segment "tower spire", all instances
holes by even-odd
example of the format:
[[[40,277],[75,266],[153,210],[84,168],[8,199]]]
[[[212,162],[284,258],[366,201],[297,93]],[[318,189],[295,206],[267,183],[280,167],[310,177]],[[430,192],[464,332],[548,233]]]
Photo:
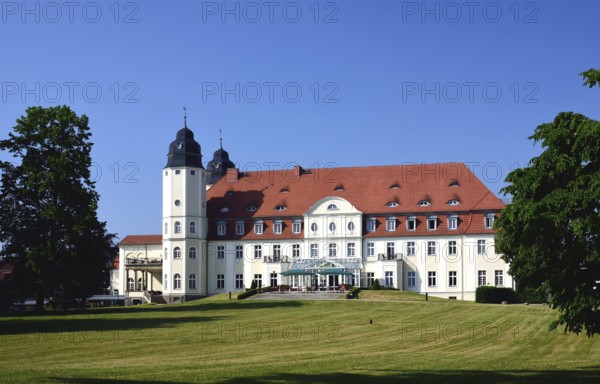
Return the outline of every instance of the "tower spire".
[[[187,128],[187,109],[185,104],[183,108],[184,112],[184,128]]]
[[[221,150],[223,148],[222,145],[222,129],[219,130],[220,134],[220,146]]]

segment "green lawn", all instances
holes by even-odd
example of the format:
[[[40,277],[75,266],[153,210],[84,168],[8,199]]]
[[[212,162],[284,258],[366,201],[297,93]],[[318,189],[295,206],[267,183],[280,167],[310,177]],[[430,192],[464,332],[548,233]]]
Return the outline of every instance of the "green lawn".
[[[224,295],[184,304],[91,310],[84,314],[49,313],[43,316],[0,316],[0,382],[12,383],[162,383],[207,382],[234,383],[332,382],[345,384],[395,382],[414,384],[430,383],[600,383],[600,339],[547,331],[548,325],[557,314],[546,307],[517,305],[487,305],[441,300],[425,302],[422,296],[413,295],[414,301],[407,301],[406,293],[383,291],[379,292],[362,292],[359,300],[320,301],[252,300],[228,300]]]

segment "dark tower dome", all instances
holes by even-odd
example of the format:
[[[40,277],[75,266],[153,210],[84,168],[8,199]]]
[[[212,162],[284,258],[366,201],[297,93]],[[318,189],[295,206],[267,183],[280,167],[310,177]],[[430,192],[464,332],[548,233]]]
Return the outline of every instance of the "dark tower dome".
[[[222,148],[222,137],[220,140],[220,147],[213,155],[213,159],[207,163],[207,169],[208,173],[207,184],[212,185],[216,183],[227,173],[227,169],[235,168],[235,164],[230,160],[228,152]]]
[[[184,118],[184,127],[177,132],[175,140],[169,145],[168,160],[165,168],[172,167],[194,167],[203,169],[201,149],[200,145],[195,141],[193,132],[187,128],[186,120]]]

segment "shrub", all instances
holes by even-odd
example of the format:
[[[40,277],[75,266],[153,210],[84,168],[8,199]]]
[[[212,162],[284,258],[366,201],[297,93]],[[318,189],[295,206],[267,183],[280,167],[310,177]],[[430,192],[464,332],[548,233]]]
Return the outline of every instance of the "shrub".
[[[348,293],[346,293],[346,298],[349,299],[358,299],[358,295],[361,289],[360,287],[352,287]]]
[[[520,289],[517,286],[517,296],[521,302],[530,303],[544,303],[548,302],[548,294],[546,290],[540,287],[536,289],[532,288],[526,288]]]
[[[257,280],[252,280],[252,282],[249,290],[255,290],[257,288],[256,281]]]
[[[515,303],[519,301],[515,292],[510,288],[505,288],[490,286],[481,286],[476,289],[476,303],[494,303],[498,304],[504,301],[508,303]]]
[[[375,279],[371,288],[373,290],[380,290],[381,288],[380,284],[378,279]]]

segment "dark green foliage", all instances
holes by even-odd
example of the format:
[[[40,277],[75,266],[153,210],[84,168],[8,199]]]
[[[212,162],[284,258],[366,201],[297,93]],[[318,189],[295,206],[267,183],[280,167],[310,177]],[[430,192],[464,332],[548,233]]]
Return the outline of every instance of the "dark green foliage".
[[[371,289],[374,290],[380,290],[381,288],[380,284],[378,279],[374,279],[373,285],[372,285]]]
[[[252,280],[251,287],[250,285],[250,290],[255,290],[257,287],[256,280]]]
[[[583,85],[585,86],[589,86],[589,88],[593,88],[595,85],[600,84],[600,70],[595,69],[591,69],[589,70],[584,72],[580,74],[584,79],[585,80]]]
[[[527,303],[531,303],[540,304],[548,302],[548,292],[540,286],[536,289],[526,287],[520,290],[518,286],[516,292],[520,302]]]
[[[53,306],[65,307],[82,306],[85,299],[103,288],[110,263],[116,252],[113,242],[114,235],[106,233],[105,223],[99,221],[96,214],[99,197],[90,178],[91,148],[88,120],[85,115],[78,117],[68,106],[50,107],[28,107],[26,116],[21,117],[7,139],[0,141],[0,149],[8,152],[15,158],[15,162],[0,162],[2,173],[0,191],[0,241],[3,245],[0,256],[15,265],[10,284],[1,286],[0,290],[9,291],[18,298],[35,298],[38,310],[43,309],[44,300],[49,299]]]
[[[550,294],[549,304],[560,311],[559,317],[551,326],[565,325],[565,330],[577,333],[584,331],[590,336],[600,331],[600,122],[572,112],[564,112],[557,115],[553,122],[538,126],[530,139],[541,144],[543,151],[539,156],[532,159],[526,168],[517,169],[509,174],[506,180],[510,184],[502,190],[514,198],[497,221],[496,248],[510,264],[510,272],[516,279],[520,292],[546,292]],[[598,84],[598,70],[592,70],[582,74],[590,86]]]
[[[349,292],[346,293],[346,298],[349,299],[358,299],[358,296],[361,289],[360,287],[352,287]]]
[[[510,288],[506,288],[490,286],[481,286],[476,289],[476,302],[481,303],[490,303],[499,304],[503,302],[511,303],[515,303],[519,301],[515,292]]]
[[[242,293],[238,294],[237,298],[240,300],[248,298],[257,294],[270,292],[275,291],[277,291],[278,287],[263,287],[261,288],[254,288],[249,289]]]

